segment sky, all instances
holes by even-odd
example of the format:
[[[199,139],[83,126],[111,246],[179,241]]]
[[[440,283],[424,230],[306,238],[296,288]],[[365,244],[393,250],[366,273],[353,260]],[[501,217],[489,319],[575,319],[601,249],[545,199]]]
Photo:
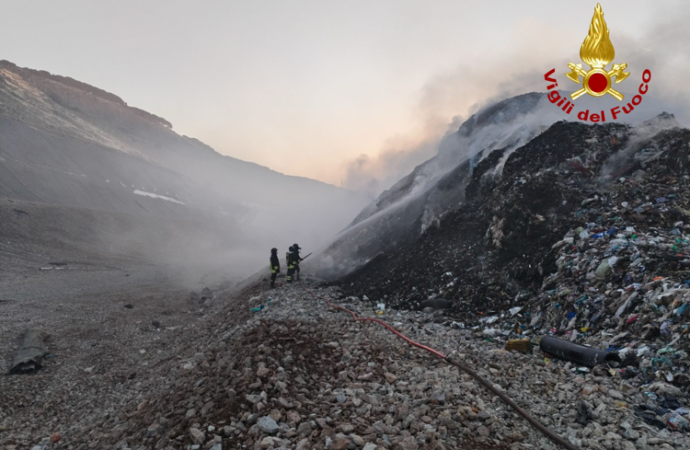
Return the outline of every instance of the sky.
[[[0,28],[0,58],[28,67],[74,78],[118,95],[129,104],[168,119],[178,133],[198,138],[223,154],[264,165],[283,173],[308,177],[354,189],[384,189],[416,165],[435,154],[437,141],[480,107],[502,96],[544,88],[543,74],[551,68],[579,60],[579,48],[586,35],[596,2],[502,1],[314,0],[239,1],[101,0],[32,1],[0,0],[3,22]],[[631,63],[632,78],[642,73],[641,63],[654,66],[659,92],[688,94],[683,69],[688,68],[690,7],[681,0],[654,1],[617,0],[601,2],[617,55],[616,61]]]

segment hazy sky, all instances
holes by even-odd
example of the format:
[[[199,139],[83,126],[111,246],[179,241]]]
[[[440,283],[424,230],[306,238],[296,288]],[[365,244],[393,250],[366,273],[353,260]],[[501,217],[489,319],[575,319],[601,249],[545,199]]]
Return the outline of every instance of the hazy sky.
[[[386,157],[422,148],[415,156],[399,164],[415,164],[434,153],[433,141],[446,130],[454,116],[467,117],[479,104],[503,92],[525,91],[542,85],[541,74],[565,60],[579,61],[579,48],[587,32],[595,2],[511,1],[403,1],[399,0],[161,1],[34,1],[0,0],[3,21],[0,27],[0,58],[24,66],[69,76],[115,93],[129,103],[170,120],[177,132],[200,139],[224,154],[262,164],[284,173],[310,177],[337,184],[361,164],[375,176],[388,170]],[[644,36],[661,36],[687,54],[687,9],[682,1],[620,1],[601,1],[619,62],[633,51],[656,51]]]

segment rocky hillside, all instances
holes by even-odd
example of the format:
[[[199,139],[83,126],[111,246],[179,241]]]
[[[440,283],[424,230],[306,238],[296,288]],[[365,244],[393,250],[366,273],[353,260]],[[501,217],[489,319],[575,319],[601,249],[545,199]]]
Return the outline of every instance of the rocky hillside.
[[[362,198],[352,192],[309,179],[287,176],[263,167],[219,154],[198,140],[177,134],[166,120],[131,106],[115,95],[79,81],[41,71],[21,68],[7,61],[0,61],[0,195],[19,200],[135,215],[150,214],[174,221],[194,219],[202,223],[214,222],[229,229],[239,226],[246,234],[245,239],[262,236],[261,246],[268,247],[296,241],[312,247],[340,231],[365,204]],[[320,217],[318,223],[303,221],[306,215]],[[286,230],[293,230],[289,237]]]

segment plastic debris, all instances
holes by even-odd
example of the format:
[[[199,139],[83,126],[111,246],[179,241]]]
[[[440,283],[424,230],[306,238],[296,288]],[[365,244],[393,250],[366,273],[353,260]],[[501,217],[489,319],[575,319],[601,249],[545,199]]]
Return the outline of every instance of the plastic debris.
[[[505,346],[505,350],[510,351],[514,350],[523,353],[532,353],[532,345],[530,339],[512,339],[507,342]]]

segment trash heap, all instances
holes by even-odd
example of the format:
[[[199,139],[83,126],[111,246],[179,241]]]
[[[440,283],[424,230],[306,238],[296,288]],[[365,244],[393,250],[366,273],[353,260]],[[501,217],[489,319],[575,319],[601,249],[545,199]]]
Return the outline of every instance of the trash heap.
[[[653,149],[644,147],[632,153],[632,162],[616,180],[597,193],[582,200],[578,209],[570,215],[573,225],[550,249],[557,270],[544,277],[540,291],[520,306],[480,319],[478,327],[484,337],[505,336],[514,339],[531,337],[536,345],[539,336],[554,335],[572,342],[617,353],[623,362],[619,367],[606,367],[608,375],[620,379],[622,389],[639,390],[634,412],[649,424],[661,428],[690,431],[690,402],[683,400],[690,384],[690,324],[690,220],[687,163],[687,140],[682,159],[672,152],[669,146]],[[572,369],[581,372],[590,371],[584,367]]]
[[[447,211],[439,216],[435,226],[428,227],[415,239],[399,241],[395,250],[378,256],[356,271],[340,279],[337,284],[349,295],[366,295],[374,302],[384,301],[394,307],[412,309],[428,298],[438,297],[455,301],[457,313],[501,311],[520,305],[540,294],[544,278],[557,271],[555,243],[562,239],[564,234],[581,227],[594,235],[617,226],[617,233],[623,233],[628,225],[645,234],[651,226],[671,231],[677,222],[687,223],[690,212],[687,195],[690,180],[689,161],[690,130],[673,127],[673,117],[665,114],[637,128],[616,124],[591,126],[575,123],[560,122],[508,156],[496,149],[474,167],[463,204],[448,204]]]
[[[542,293],[531,308],[525,308],[524,314],[516,314],[516,322],[512,328],[516,335],[557,335],[567,340],[617,353],[624,362],[618,367],[608,367],[609,375],[620,379],[621,386],[628,390],[639,389],[642,395],[636,400],[635,412],[649,424],[657,427],[690,431],[690,403],[678,399],[684,397],[690,382],[689,334],[690,298],[690,225],[678,222],[670,229],[651,227],[644,232],[623,224],[605,229],[592,223],[571,230],[556,244],[558,272],[545,279]],[[657,202],[656,208],[661,209],[664,202]],[[615,217],[613,222],[625,222]]]
[[[586,340],[606,330],[615,334],[610,336],[611,345],[642,336],[646,340],[680,333],[686,334],[690,328],[684,323],[690,313],[690,274],[686,268],[690,268],[690,226],[677,221],[674,228],[668,230],[653,227],[646,231],[637,231],[630,225],[621,230],[615,226],[606,230],[593,224],[586,224],[568,232],[553,248],[558,251],[557,265],[559,270],[545,279],[542,292],[533,310],[525,314],[531,328],[546,326],[549,333],[566,333],[572,341]],[[668,276],[656,275],[664,271]]]
[[[527,338],[536,346],[541,336],[548,335],[618,354],[623,362],[591,368],[547,360],[581,374],[591,372],[613,379],[639,417],[652,427],[690,431],[690,402],[685,398],[690,384],[690,207],[690,130],[668,126],[672,116],[663,115],[635,129],[619,125],[590,126],[560,122],[505,159],[502,170],[497,163],[478,164],[467,191],[467,203],[441,217],[438,227],[427,230],[412,247],[399,254],[385,255],[339,284],[347,295],[366,295],[374,302],[383,301],[392,307],[412,307],[431,297],[453,300],[453,311],[442,321],[457,328],[474,330],[475,336],[501,345]]]

